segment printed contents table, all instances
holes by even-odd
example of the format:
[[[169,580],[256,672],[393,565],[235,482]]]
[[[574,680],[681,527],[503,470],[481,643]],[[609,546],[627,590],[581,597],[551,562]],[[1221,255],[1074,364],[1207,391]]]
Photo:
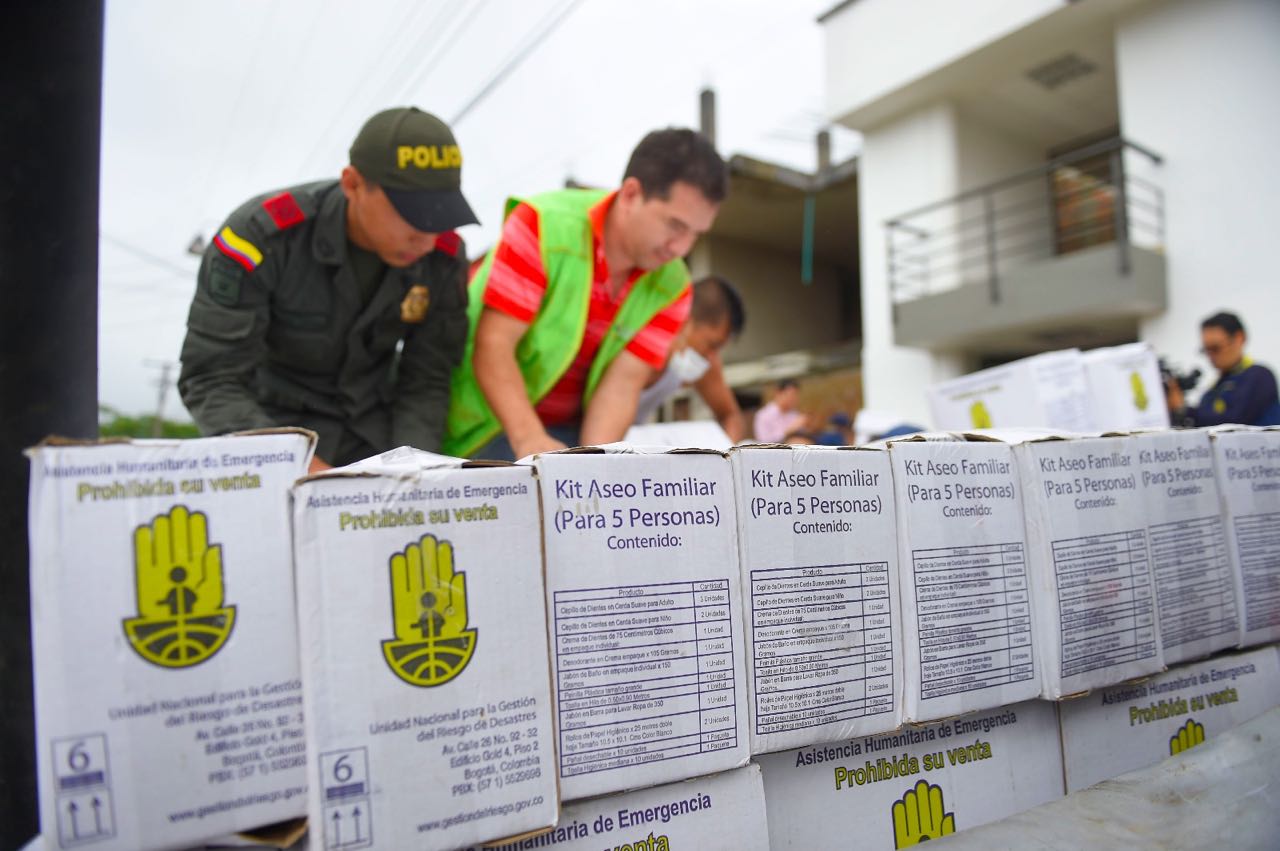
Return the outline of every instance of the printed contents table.
[[[887,562],[752,570],[752,636],[755,665],[756,734],[765,734],[788,731],[893,711],[893,651]]]
[[[573,776],[730,748],[737,746],[737,716],[729,580],[721,580],[624,586],[554,592],[554,609],[561,776]]]
[[[923,700],[1029,680],[1035,676],[1030,608],[1023,543],[1011,543],[914,550],[913,554]]]
[[[1237,630],[1235,596],[1229,571],[1221,517],[1214,515],[1200,518],[1152,525],[1149,530],[1163,643],[1169,647]]]
[[[1236,539],[1243,583],[1246,632],[1280,624],[1280,512],[1235,517]]]
[[[1145,532],[1141,529],[1059,540],[1051,543],[1058,591],[1062,647],[1061,653],[1062,676],[1066,677],[1156,655],[1154,610]]]

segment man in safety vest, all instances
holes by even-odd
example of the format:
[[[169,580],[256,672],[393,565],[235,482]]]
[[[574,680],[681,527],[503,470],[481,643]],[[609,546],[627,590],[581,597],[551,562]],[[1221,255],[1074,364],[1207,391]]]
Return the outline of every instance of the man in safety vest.
[[[621,439],[633,421],[641,391],[665,365],[670,345],[688,317],[691,301],[689,272],[682,259],[712,224],[728,189],[727,167],[706,138],[686,128],[650,132],[634,150],[618,191],[567,189],[509,201],[501,239],[470,281],[468,349],[454,375],[442,451],[452,455],[515,458],[578,444],[599,444]]]

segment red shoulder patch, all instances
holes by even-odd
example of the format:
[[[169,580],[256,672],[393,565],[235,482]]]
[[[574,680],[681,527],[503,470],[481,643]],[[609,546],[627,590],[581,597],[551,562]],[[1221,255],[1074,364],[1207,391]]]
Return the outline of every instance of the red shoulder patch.
[[[461,249],[462,243],[461,239],[455,231],[448,231],[438,235],[435,244],[435,250],[439,251],[451,257],[456,257]]]
[[[305,216],[291,193],[286,191],[263,201],[263,207],[279,229],[284,230],[305,221]]]

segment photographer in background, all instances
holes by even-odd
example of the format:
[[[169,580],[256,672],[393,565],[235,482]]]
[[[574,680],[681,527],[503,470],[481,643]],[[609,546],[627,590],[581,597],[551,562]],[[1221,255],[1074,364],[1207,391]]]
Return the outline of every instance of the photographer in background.
[[[1280,424],[1280,403],[1275,376],[1267,367],[1255,363],[1243,353],[1247,334],[1238,316],[1222,311],[1204,320],[1201,325],[1202,351],[1219,372],[1218,381],[1202,396],[1196,408],[1187,408],[1182,388],[1176,380],[1169,380],[1166,386],[1168,406],[1174,421],[1196,426],[1207,426],[1231,423],[1250,425]]]

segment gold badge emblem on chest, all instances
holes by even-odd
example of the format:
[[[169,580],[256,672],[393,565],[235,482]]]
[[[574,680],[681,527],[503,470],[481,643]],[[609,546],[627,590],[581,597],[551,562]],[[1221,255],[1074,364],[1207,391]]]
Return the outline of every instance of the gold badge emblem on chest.
[[[429,289],[423,285],[414,285],[409,290],[401,304],[400,308],[401,320],[406,323],[421,323],[424,319],[428,310],[430,299]]]

